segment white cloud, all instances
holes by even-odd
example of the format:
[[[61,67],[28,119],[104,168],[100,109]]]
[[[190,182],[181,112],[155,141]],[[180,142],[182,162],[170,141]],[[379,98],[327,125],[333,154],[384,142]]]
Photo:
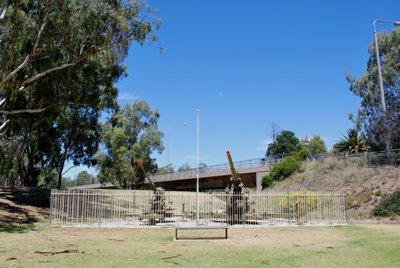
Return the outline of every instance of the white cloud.
[[[120,93],[118,97],[118,100],[121,101],[127,102],[131,101],[135,101],[135,100],[139,99],[139,97],[133,94],[128,92],[123,92],[125,93]]]

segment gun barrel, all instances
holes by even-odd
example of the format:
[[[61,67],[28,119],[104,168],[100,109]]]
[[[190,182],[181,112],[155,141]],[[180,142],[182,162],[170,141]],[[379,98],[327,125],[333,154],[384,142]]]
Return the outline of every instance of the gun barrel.
[[[151,180],[143,166],[143,163],[139,161],[138,164],[139,167],[142,171],[145,176],[148,180],[150,184],[154,190],[155,192],[157,189],[157,188],[153,181]]]
[[[236,182],[239,178],[238,174],[234,166],[233,161],[231,155],[229,151],[227,151],[227,154],[226,152],[228,159],[231,171],[232,177]]]

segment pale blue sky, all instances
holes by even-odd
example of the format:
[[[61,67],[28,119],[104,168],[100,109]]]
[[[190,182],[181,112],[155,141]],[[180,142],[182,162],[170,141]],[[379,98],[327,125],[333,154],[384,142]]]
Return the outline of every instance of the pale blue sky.
[[[360,101],[349,90],[345,76],[347,72],[359,77],[365,70],[368,57],[367,48],[373,37],[373,19],[400,19],[400,2],[392,0],[372,1],[368,0],[302,1],[289,0],[283,1],[258,1],[154,0],[149,3],[159,10],[158,15],[164,22],[158,34],[159,43],[164,49],[164,54],[160,53],[159,45],[143,46],[133,45],[125,62],[129,76],[118,83],[120,90],[119,102],[123,104],[139,99],[145,100],[154,108],[158,108],[161,114],[159,127],[165,134],[165,150],[162,155],[154,154],[160,167],[168,164],[167,140],[170,136],[169,148],[170,162],[177,167],[186,162],[195,167],[196,145],[196,109],[200,108],[200,148],[201,162],[211,165],[226,162],[225,150],[230,150],[235,161],[264,157],[266,144],[271,138],[271,122],[276,122],[283,129],[293,130],[299,138],[320,134],[330,148],[352,124],[348,119],[348,114],[357,110]],[[66,175],[74,177],[82,168],[76,168]],[[391,26],[382,24],[380,30],[392,30]]]

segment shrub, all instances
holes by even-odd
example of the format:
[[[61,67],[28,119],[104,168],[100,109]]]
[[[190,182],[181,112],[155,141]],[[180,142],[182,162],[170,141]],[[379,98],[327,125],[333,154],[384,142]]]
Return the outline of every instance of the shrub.
[[[285,158],[285,159],[278,163],[273,166],[269,174],[263,178],[262,184],[263,188],[267,188],[271,186],[272,185],[274,181],[280,181],[284,180],[294,173],[297,172],[301,171],[301,164],[302,160],[304,160],[306,156],[306,152],[304,150],[297,152]]]
[[[303,208],[307,206],[310,209],[315,209],[318,205],[318,195],[317,193],[312,191],[299,190],[290,193],[290,208],[292,212],[299,212],[295,210],[297,209],[295,208]],[[284,198],[281,203],[281,207],[288,207],[288,199]]]
[[[270,175],[265,175],[267,176],[264,176],[262,180],[262,184],[263,188],[270,188],[273,184],[274,180],[273,179]]]
[[[400,215],[400,188],[398,188],[394,193],[384,198],[383,199],[379,205],[374,208],[372,212],[374,216],[385,217],[391,217],[395,215]]]

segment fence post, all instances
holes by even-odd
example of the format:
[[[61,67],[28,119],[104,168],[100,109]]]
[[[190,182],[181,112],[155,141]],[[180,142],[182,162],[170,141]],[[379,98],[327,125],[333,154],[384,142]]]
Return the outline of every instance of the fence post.
[[[290,192],[288,192],[288,223],[290,227],[291,225],[291,216],[290,201]]]
[[[305,191],[305,213],[304,217],[305,215],[304,223],[307,223],[308,219],[308,204],[307,191]]]
[[[347,225],[348,223],[348,215],[347,200],[347,194],[345,194],[345,219]]]
[[[100,194],[99,192],[96,193],[100,195],[98,197],[97,200],[98,203],[100,198],[100,202],[99,211],[97,213],[98,217],[98,221],[99,227],[101,227],[101,223],[102,213],[101,213],[103,209],[103,193]]]
[[[53,224],[52,223],[52,219],[53,205],[53,193],[54,189],[51,189],[50,202],[50,206],[49,221],[49,225]]]

